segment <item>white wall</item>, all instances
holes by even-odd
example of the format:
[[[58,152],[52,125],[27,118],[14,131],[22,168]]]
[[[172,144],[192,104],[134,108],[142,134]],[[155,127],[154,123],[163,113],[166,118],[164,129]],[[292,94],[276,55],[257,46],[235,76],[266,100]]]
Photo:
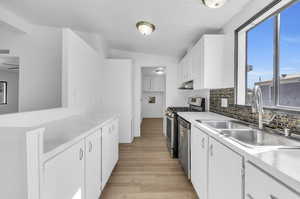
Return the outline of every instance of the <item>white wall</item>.
[[[164,109],[163,111],[164,105],[164,93],[160,92],[143,92],[142,95],[142,118],[162,118],[164,113]],[[153,103],[148,103],[149,96],[150,97],[156,97],[156,101],[153,105]]]
[[[132,60],[126,59],[108,59],[103,71],[103,78],[102,80],[104,87],[102,92],[103,96],[103,112],[110,113],[119,114],[120,118],[119,125],[119,141],[122,143],[131,143],[134,139],[132,126],[133,124],[133,69]]]
[[[101,103],[103,94],[101,85],[103,84],[101,75],[104,64],[104,58],[102,57],[80,37],[75,33],[69,29],[63,29],[63,91],[62,93],[63,97],[63,106],[68,107],[74,109],[80,109],[83,111],[98,111],[102,108]]]
[[[60,29],[45,27],[34,27],[29,34],[7,31],[0,28],[0,49],[11,49],[11,54],[20,57],[20,66],[19,89],[19,112],[61,107],[61,86],[62,44],[62,32]]]
[[[27,111],[25,112],[0,115],[0,127],[26,127],[37,126],[47,122],[71,116],[78,113],[77,111],[63,108],[54,108],[61,107],[61,89],[62,85],[61,81],[62,57],[62,30],[57,28],[37,26],[29,23],[22,18],[7,10],[0,7],[0,49],[9,49],[11,55],[16,55],[20,58],[19,89],[19,111]],[[40,109],[44,110],[36,111]]]
[[[107,57],[108,49],[108,45],[106,41],[103,37],[102,35],[94,33],[90,33],[81,31],[73,31],[78,35],[91,47],[102,57]]]
[[[241,12],[232,18],[232,20],[224,26],[222,31],[225,35],[225,53],[224,68],[223,72],[224,72],[223,80],[225,87],[233,87],[234,85],[234,32],[239,26],[243,24],[253,16],[273,1],[274,0],[254,0],[247,4]]]
[[[18,112],[18,95],[19,73],[17,72],[13,72],[2,70],[0,70],[0,81],[6,81],[7,83],[7,104],[1,105],[0,106],[0,114],[2,114]]]
[[[111,49],[108,55],[111,58],[129,58],[133,60],[134,64],[134,136],[140,136],[140,125],[142,117],[141,116],[141,74],[141,67],[149,67],[162,66],[166,67],[166,106],[182,106],[185,100],[183,98],[177,88],[177,66],[178,60],[174,58],[165,56],[161,56],[148,54],[125,51]]]

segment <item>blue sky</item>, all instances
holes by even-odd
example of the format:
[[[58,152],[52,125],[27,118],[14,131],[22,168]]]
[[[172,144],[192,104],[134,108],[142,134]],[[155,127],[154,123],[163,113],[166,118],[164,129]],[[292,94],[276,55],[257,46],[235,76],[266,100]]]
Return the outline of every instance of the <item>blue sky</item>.
[[[253,88],[255,82],[259,81],[260,77],[262,81],[269,80],[273,79],[273,54],[274,48],[273,44],[274,34],[274,17],[268,19],[254,28],[248,32],[248,64],[253,65],[253,71],[248,73],[248,88]],[[281,23],[280,58],[280,74],[300,74],[300,2],[297,3],[281,12]]]

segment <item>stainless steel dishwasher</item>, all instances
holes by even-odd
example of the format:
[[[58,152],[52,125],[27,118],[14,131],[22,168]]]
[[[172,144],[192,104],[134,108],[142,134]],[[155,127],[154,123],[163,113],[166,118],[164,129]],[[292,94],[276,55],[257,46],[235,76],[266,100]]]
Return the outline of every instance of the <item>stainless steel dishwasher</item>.
[[[191,139],[191,124],[187,121],[180,117],[178,118],[179,124],[178,130],[179,132],[179,155],[179,160],[182,166],[184,171],[188,178],[189,180],[191,177],[191,145],[190,147]]]

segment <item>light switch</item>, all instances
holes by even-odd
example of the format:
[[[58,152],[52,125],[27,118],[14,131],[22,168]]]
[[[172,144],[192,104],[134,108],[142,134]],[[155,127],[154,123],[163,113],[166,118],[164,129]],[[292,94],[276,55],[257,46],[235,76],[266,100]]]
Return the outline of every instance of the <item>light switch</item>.
[[[228,106],[228,99],[226,98],[221,98],[221,107],[227,108]]]

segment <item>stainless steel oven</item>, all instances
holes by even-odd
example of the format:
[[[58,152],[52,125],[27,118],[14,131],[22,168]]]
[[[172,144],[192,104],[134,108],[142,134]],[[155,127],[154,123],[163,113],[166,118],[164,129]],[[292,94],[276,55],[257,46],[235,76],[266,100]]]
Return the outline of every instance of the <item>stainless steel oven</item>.
[[[178,125],[179,131],[179,148],[178,152],[179,156],[179,160],[185,173],[188,177],[189,180],[191,177],[191,126],[190,122],[187,121],[180,117],[178,119],[179,127]]]
[[[174,121],[175,119],[173,114],[173,116],[171,115],[166,115],[166,127],[167,125],[166,131],[167,141],[167,145],[168,151],[169,151],[172,158],[176,157],[175,156],[175,152],[174,149],[175,145],[174,140],[175,135],[174,134]]]
[[[177,116],[173,113],[170,112],[166,114],[166,124],[167,128],[166,131],[167,141],[167,145],[168,151],[169,151],[172,158],[177,158],[178,156],[178,141],[177,124]]]
[[[168,108],[165,115],[166,119],[166,127],[167,145],[168,151],[169,151],[172,158],[178,158],[179,146],[179,137],[178,112],[201,112],[205,111],[205,98],[201,98],[198,97],[194,98],[189,98],[188,101],[189,106],[187,107],[168,107]]]

